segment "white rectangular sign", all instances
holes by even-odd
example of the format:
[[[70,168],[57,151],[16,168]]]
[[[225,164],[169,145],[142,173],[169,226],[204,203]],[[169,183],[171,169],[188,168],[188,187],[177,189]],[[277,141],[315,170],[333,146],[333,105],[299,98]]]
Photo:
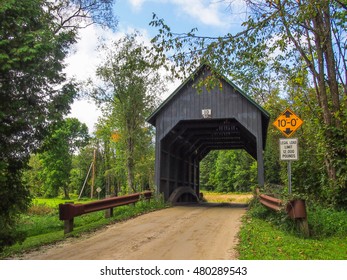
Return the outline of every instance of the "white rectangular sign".
[[[284,139],[282,137],[279,141],[280,143],[280,160],[286,160],[288,161],[297,160],[299,159],[298,148],[298,139],[296,138],[288,138]]]

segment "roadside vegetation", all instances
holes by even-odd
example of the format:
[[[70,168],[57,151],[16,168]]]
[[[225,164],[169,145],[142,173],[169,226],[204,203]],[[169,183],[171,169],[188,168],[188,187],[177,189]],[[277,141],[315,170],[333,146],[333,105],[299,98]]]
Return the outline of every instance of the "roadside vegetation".
[[[331,208],[308,204],[307,210],[308,214],[308,220],[310,231],[310,237],[303,237],[295,224],[285,213],[277,213],[264,207],[257,201],[253,199],[250,209],[244,217],[242,226],[239,233],[239,246],[238,244],[239,259],[244,260],[347,260],[347,212],[335,210]]]
[[[347,180],[347,48],[346,24],[347,6],[343,1],[246,1],[249,13],[242,25],[245,31],[216,38],[199,36],[195,27],[186,33],[176,33],[161,19],[154,15],[150,25],[157,30],[157,35],[145,44],[139,32],[127,34],[111,43],[100,43],[99,51],[105,56],[90,79],[77,81],[66,76],[66,60],[79,39],[79,32],[87,26],[97,24],[114,31],[118,23],[113,7],[114,0],[28,0],[24,1],[2,0],[0,7],[0,95],[0,252],[4,258],[10,254],[63,239],[62,224],[58,219],[56,198],[117,196],[154,188],[155,131],[145,120],[162,101],[159,96],[166,91],[167,77],[160,73],[169,73],[170,78],[184,78],[203,63],[210,65],[212,74],[197,83],[197,92],[203,87],[212,89],[220,86],[219,78],[223,75],[242,88],[247,95],[269,113],[270,119],[264,152],[265,183],[281,186],[288,185],[287,164],[279,159],[278,142],[282,135],[271,123],[289,106],[305,123],[295,134],[299,141],[300,158],[292,164],[292,185],[294,194],[309,200],[309,219],[312,236],[305,239],[299,236],[285,217],[276,217],[255,205],[245,219],[241,232],[240,259],[283,259],[346,258]],[[200,189],[221,193],[250,192],[258,183],[256,162],[245,150],[211,151],[200,163]],[[135,207],[118,208],[112,220],[105,220],[101,212],[76,218],[76,226],[73,235],[150,210],[152,206],[140,203]],[[92,134],[80,120],[68,118],[73,102],[82,96],[94,100],[103,112]],[[160,203],[153,208],[165,206]],[[212,199],[214,194],[205,194]]]
[[[47,199],[36,198],[26,214],[21,215],[18,227],[18,231],[27,237],[23,242],[6,248],[0,256],[0,259],[12,258],[19,259],[21,254],[38,249],[45,245],[49,245],[72,238],[78,237],[84,234],[88,234],[105,226],[132,218],[142,214],[164,208],[167,206],[161,198],[150,199],[150,202],[146,201],[140,201],[134,205],[128,205],[114,208],[113,217],[105,219],[105,211],[99,211],[76,217],[74,220],[74,229],[71,233],[64,235],[64,222],[59,220],[59,204],[68,201],[60,198]],[[78,200],[76,196],[74,199],[68,200],[77,203],[87,203],[93,201],[89,199]]]

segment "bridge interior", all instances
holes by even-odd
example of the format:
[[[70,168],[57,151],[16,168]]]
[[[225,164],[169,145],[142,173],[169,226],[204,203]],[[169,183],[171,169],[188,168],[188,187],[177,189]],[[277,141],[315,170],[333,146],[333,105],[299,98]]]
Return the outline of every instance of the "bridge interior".
[[[203,120],[197,120],[181,121],[162,139],[161,144],[162,150],[161,161],[162,165],[160,169],[162,173],[160,177],[160,184],[166,186],[164,191],[168,197],[173,191],[179,187],[191,187],[197,195],[199,192],[199,163],[210,151],[215,150],[244,149],[257,161],[256,138],[235,119],[205,119]],[[182,200],[192,200],[191,195],[182,196]]]

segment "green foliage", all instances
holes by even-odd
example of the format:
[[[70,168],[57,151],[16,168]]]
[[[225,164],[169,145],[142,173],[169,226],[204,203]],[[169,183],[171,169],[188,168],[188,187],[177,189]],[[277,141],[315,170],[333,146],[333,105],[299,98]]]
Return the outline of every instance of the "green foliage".
[[[110,176],[110,170],[117,171],[121,168],[126,171],[128,191],[136,192],[142,184],[142,186],[152,183],[154,152],[152,140],[154,131],[147,126],[145,119],[153,111],[157,101],[157,94],[160,92],[164,85],[158,72],[158,67],[155,62],[146,57],[147,50],[139,41],[138,34],[135,33],[120,39],[111,46],[100,46],[101,50],[106,53],[106,60],[98,67],[96,75],[103,81],[103,87],[93,88],[91,95],[96,100],[104,107],[105,116],[98,126],[97,136],[104,147],[105,157],[109,157],[107,160],[105,172]],[[110,152],[114,149],[118,152],[117,163],[118,167],[111,167]],[[113,144],[111,138],[112,134],[117,136]]]
[[[257,184],[257,165],[253,158],[244,151],[238,150],[231,150],[229,151],[217,151],[211,152],[200,164],[201,181],[202,189],[220,192],[246,192],[251,190],[251,188]]]
[[[111,1],[92,1],[88,0],[78,1],[55,1],[33,0],[21,1],[3,0],[0,6],[0,150],[0,193],[1,197],[0,206],[0,251],[6,246],[16,242],[18,236],[15,225],[19,214],[27,209],[30,201],[28,188],[22,183],[22,170],[27,165],[30,155],[40,147],[43,140],[49,132],[52,125],[62,120],[63,116],[69,112],[70,106],[76,93],[76,84],[72,81],[68,81],[63,73],[64,61],[70,47],[76,40],[76,35],[79,28],[97,21],[101,15],[110,10]],[[81,23],[81,19],[85,19],[89,22]],[[113,19],[110,23],[114,23]]]
[[[241,229],[239,233],[240,241],[238,248],[240,260],[345,260],[347,256],[346,253],[347,247],[346,249],[347,240],[346,236],[338,237],[332,237],[321,240],[311,239],[304,239],[279,229],[272,225],[258,218],[247,219],[244,221],[245,225]]]
[[[254,260],[327,260],[346,259],[347,255],[346,239],[347,233],[346,223],[347,219],[346,212],[328,209],[318,206],[312,206],[308,207],[308,220],[311,233],[310,237],[303,238],[298,232],[294,225],[294,222],[286,217],[286,213],[276,213],[260,204],[256,199],[251,203],[251,209],[244,218],[243,224],[239,233],[240,241],[238,247],[239,259]]]
[[[45,138],[43,150],[40,154],[32,155],[29,162],[29,169],[24,174],[23,179],[30,188],[31,192],[37,196],[55,197],[59,195],[61,190],[64,190],[64,194],[68,199],[69,193],[70,175],[72,167],[72,160],[75,153],[81,148],[86,145],[89,139],[88,130],[85,124],[80,123],[77,119],[72,118],[68,118],[54,126],[54,129],[50,135]]]
[[[308,219],[312,237],[323,238],[334,236],[338,236],[343,237],[347,236],[347,211],[338,211],[331,208],[325,208],[321,206],[317,205],[309,205],[308,209],[309,215]]]
[[[60,189],[63,189],[65,197],[68,198],[69,194],[68,188],[69,184],[70,172],[72,168],[72,158],[74,153],[78,151],[78,149],[84,146],[88,143],[88,130],[86,125],[81,123],[76,118],[67,118],[56,126],[51,135],[46,138],[44,145],[45,150],[40,156],[42,163],[42,170],[39,175],[42,179],[45,192],[43,196],[54,197],[58,196]]]

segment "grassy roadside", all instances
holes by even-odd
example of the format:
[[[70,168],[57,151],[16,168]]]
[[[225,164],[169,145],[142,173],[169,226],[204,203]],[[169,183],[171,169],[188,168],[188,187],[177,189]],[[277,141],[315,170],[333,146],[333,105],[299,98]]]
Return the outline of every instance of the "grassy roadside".
[[[308,207],[308,219],[311,232],[311,236],[307,238],[302,237],[295,227],[294,223],[284,215],[276,214],[257,203],[253,203],[251,208],[243,220],[243,224],[239,233],[239,246],[238,244],[239,259],[246,260],[347,260],[347,215],[346,211],[339,211],[317,207]]]
[[[106,219],[104,216],[104,211],[100,211],[77,217],[74,220],[74,232],[64,235],[63,231],[64,227],[63,221],[59,220],[58,204],[65,203],[66,200],[56,199],[35,199],[27,214],[21,216],[19,226],[19,230],[25,234],[26,238],[22,243],[18,243],[10,247],[5,248],[4,252],[0,255],[0,259],[16,258],[19,255],[40,248],[41,246],[48,245],[73,237],[77,237],[84,233],[92,232],[109,224],[125,220],[148,212],[168,207],[161,199],[151,199],[151,201],[140,201],[134,205],[128,205],[114,208],[113,217]],[[78,203],[87,203],[89,200],[75,202]]]

